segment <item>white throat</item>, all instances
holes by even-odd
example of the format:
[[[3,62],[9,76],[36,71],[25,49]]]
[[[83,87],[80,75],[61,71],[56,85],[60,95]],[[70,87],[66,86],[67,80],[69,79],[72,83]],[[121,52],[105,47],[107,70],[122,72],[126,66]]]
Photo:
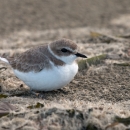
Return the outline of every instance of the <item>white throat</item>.
[[[48,49],[53,56],[54,56],[58,59],[66,63],[67,64],[71,64],[76,60],[77,56],[73,54],[72,54],[68,56],[58,56],[54,54],[49,45],[48,44]]]

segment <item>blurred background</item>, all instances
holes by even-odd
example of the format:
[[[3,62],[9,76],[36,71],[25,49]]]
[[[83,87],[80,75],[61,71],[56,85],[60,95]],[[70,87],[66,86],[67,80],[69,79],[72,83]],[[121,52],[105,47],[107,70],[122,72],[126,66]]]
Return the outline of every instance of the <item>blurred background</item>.
[[[23,30],[33,31],[38,30],[54,29],[63,28],[87,27],[96,27],[100,28],[116,26],[119,28],[123,27],[128,29],[129,26],[130,28],[130,0],[77,0],[0,0],[0,36],[6,36],[11,33]]]

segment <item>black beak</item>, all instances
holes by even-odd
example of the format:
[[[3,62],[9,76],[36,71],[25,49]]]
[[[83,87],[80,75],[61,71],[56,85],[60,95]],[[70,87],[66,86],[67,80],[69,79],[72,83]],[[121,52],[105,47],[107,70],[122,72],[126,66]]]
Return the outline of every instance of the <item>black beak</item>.
[[[75,55],[78,57],[86,58],[88,57],[84,55],[77,52]]]

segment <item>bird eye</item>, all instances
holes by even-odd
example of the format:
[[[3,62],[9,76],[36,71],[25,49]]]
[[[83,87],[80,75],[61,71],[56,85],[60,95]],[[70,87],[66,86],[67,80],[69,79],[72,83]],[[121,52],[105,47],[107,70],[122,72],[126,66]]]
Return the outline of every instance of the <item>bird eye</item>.
[[[61,51],[64,52],[68,52],[68,50],[64,48],[62,48]]]

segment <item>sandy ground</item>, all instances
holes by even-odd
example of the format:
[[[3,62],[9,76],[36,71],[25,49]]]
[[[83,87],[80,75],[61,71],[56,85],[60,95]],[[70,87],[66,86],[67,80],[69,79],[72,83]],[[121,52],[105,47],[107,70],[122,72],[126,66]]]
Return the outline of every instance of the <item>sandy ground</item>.
[[[45,44],[64,37],[73,40],[78,44],[80,51],[87,55],[90,58],[100,55],[105,54],[108,56],[104,59],[99,59],[99,61],[91,64],[90,62],[86,63],[87,67],[83,69],[80,69],[74,80],[72,82],[62,89],[50,92],[42,92],[43,98],[37,97],[29,93],[28,88],[24,83],[15,77],[11,69],[7,64],[0,62],[0,89],[1,93],[0,98],[1,101],[0,106],[0,110],[7,115],[0,118],[0,129],[31,130],[43,129],[50,130],[64,130],[69,129],[86,130],[126,130],[130,129],[130,61],[130,26],[129,22],[130,18],[129,14],[130,10],[129,6],[130,2],[129,0],[112,0],[108,1],[100,0],[101,1],[93,0],[94,1],[88,0],[75,1],[63,0],[59,2],[58,0],[50,1],[41,1],[25,0],[19,1],[15,0],[9,1],[7,0],[1,1],[0,8],[0,54],[6,53],[9,56],[23,52],[33,46]],[[1,103],[6,102],[12,104],[13,106],[5,104]],[[3,98],[1,94],[8,95],[8,97]],[[9,114],[8,110],[9,108],[14,111]],[[34,104],[41,103],[37,108]]]

